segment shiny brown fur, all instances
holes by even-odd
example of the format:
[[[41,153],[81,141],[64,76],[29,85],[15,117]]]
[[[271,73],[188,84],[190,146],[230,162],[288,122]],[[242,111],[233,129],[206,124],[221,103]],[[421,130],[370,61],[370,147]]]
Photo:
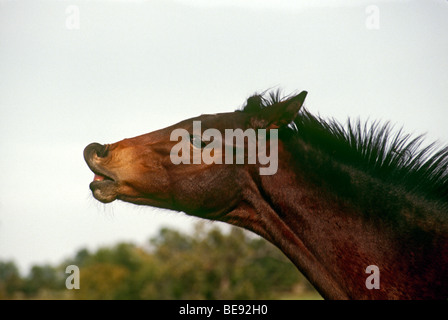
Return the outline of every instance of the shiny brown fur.
[[[259,164],[173,164],[170,159],[170,150],[178,142],[170,140],[170,134],[176,128],[192,129],[192,121],[201,120],[203,130],[210,128],[220,129],[249,128],[283,129],[296,118],[306,96],[306,91],[298,95],[272,104],[257,111],[248,104],[247,110],[213,115],[205,115],[183,121],[170,127],[108,145],[91,144],[85,148],[84,157],[91,170],[102,178],[89,184],[94,197],[105,203],[116,200],[180,211],[206,219],[223,221],[253,231],[279,247],[325,298],[332,299],[446,299],[448,295],[448,223],[446,207],[438,201],[426,198],[424,193],[413,193],[399,183],[395,184],[353,163],[347,163],[309,139],[299,134],[292,140],[281,135],[278,144],[278,172],[273,175],[259,175]],[[369,265],[377,265],[380,271],[380,289],[368,289],[365,283],[368,276],[365,271]]]

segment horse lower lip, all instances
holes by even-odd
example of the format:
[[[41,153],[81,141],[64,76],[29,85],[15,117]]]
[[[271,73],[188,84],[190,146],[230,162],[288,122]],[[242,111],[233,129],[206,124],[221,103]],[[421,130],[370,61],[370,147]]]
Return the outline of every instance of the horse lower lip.
[[[117,186],[116,182],[112,180],[106,178],[103,180],[96,180],[92,181],[89,185],[90,190],[94,192],[97,190],[101,190],[108,193],[115,189]]]
[[[94,198],[101,202],[106,203],[107,203],[111,202],[115,200],[117,196],[117,184],[112,180],[106,178],[102,181],[92,181],[89,186],[89,187],[93,194]]]

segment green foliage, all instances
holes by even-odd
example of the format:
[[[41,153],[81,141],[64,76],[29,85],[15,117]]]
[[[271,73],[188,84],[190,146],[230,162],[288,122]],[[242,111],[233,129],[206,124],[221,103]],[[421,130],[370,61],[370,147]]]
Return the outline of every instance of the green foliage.
[[[232,228],[227,234],[217,228],[206,228],[204,224],[198,224],[193,235],[188,235],[172,229],[163,229],[143,247],[128,243],[120,243],[112,247],[102,248],[92,253],[85,249],[78,251],[75,256],[56,267],[48,266],[34,266],[27,277],[21,278],[13,262],[0,262],[0,299],[24,298],[33,299],[217,299],[278,299],[283,297],[296,298],[298,287],[305,295],[315,294],[314,290],[286,257],[273,245],[238,228]],[[69,265],[77,265],[80,270],[80,290],[65,289],[65,267]]]
[[[0,299],[5,299],[12,296],[16,292],[20,290],[23,286],[23,281],[20,277],[20,275],[16,266],[13,262],[0,262]]]

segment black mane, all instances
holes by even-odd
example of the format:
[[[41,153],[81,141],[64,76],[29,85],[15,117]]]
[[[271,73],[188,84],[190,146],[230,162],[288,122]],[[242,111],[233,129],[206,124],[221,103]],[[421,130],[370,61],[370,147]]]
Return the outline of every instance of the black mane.
[[[421,195],[428,199],[448,204],[448,146],[440,147],[436,142],[423,146],[424,135],[414,136],[404,133],[402,129],[395,131],[390,122],[362,122],[358,120],[347,119],[346,126],[334,119],[325,119],[313,115],[303,107],[294,121],[288,126],[279,129],[280,138],[288,140],[295,137],[309,144],[327,156],[326,164],[336,162],[357,168],[384,182],[406,190],[411,193]],[[281,91],[277,90],[254,95],[248,99],[241,112],[254,113],[266,107],[286,100],[293,95],[281,96]],[[300,161],[304,160],[304,154],[295,156],[300,157]],[[323,166],[322,170],[327,170]]]

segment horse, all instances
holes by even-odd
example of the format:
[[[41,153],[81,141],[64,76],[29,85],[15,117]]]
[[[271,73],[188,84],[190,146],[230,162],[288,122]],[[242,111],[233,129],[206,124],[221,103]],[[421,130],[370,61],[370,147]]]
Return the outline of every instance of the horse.
[[[390,122],[373,122],[348,119],[346,124],[316,116],[303,107],[307,91],[283,96],[278,90],[253,94],[235,111],[216,114],[204,114],[152,132],[110,144],[91,143],[84,150],[84,159],[94,175],[90,188],[94,198],[105,204],[117,200],[171,210],[214,221],[220,221],[252,231],[278,247],[294,264],[325,299],[448,299],[448,148],[433,143],[422,148],[423,136],[416,137],[394,130]]]

